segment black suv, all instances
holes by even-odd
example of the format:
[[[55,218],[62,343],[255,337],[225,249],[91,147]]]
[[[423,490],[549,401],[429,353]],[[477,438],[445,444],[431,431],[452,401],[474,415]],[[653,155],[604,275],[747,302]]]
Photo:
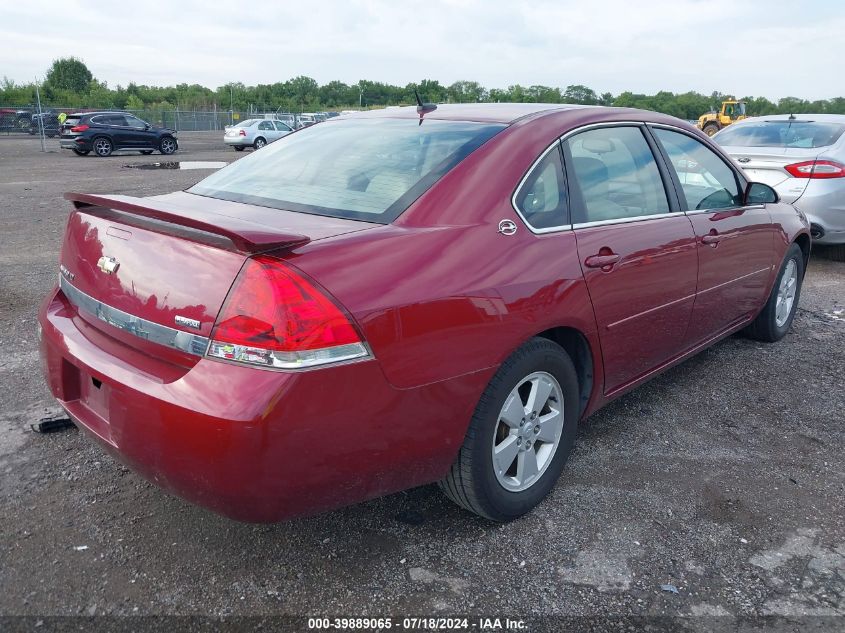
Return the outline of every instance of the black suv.
[[[156,128],[130,114],[122,112],[91,112],[68,115],[61,129],[60,144],[63,149],[69,149],[81,157],[93,151],[98,157],[107,157],[115,151],[139,151],[143,154],[151,154],[155,149],[166,155],[174,153],[178,148],[175,130]]]

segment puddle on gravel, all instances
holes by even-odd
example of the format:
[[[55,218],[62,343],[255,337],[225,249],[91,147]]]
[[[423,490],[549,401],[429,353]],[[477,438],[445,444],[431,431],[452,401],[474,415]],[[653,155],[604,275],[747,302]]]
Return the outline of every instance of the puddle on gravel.
[[[133,163],[124,165],[125,168],[129,168],[147,170],[188,170],[211,169],[219,169],[229,164],[223,161],[172,161],[170,162],[140,163]]]

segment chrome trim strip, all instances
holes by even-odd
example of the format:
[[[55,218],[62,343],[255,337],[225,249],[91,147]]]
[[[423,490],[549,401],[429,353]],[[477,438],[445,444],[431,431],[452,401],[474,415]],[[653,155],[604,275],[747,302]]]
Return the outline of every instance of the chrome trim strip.
[[[650,308],[639,313],[625,318],[613,323],[607,325],[606,328],[608,330],[641,317],[646,316],[658,311],[678,304],[687,301],[695,299],[696,294],[691,294],[664,304]]]
[[[104,303],[88,295],[70,284],[68,280],[61,275],[59,281],[60,288],[71,304],[91,314],[117,328],[135,336],[197,356],[204,356],[209,344],[208,338],[162,325],[134,316]]]
[[[697,295],[699,296],[724,287],[763,273],[768,273],[772,270],[773,266],[767,267],[769,268],[760,269],[722,283],[702,290],[698,290]]]
[[[766,209],[765,205],[759,204],[754,204],[756,205],[726,207],[720,208],[688,210],[683,212],[687,215],[695,215],[709,213],[718,213],[722,212],[727,213],[737,211],[742,211],[760,209]]]
[[[633,216],[625,218],[614,219],[577,223],[572,225],[573,229],[587,228],[591,227],[618,224],[623,224],[640,221],[674,217],[683,217],[683,213],[679,211],[675,212],[663,213],[638,216]]]

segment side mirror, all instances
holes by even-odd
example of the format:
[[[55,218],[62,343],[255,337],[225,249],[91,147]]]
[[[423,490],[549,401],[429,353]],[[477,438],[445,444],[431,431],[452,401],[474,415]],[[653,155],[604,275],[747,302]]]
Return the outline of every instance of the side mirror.
[[[745,191],[744,200],[744,205],[763,204],[776,203],[780,200],[777,192],[770,186],[766,184],[757,182],[750,182],[747,186]]]

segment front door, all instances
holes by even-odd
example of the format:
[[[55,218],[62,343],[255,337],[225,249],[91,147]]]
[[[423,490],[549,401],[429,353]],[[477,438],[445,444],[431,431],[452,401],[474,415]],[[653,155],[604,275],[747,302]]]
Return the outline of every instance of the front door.
[[[688,335],[688,346],[695,346],[753,317],[765,301],[774,263],[772,258],[774,234],[770,216],[764,205],[743,206],[744,183],[730,165],[714,151],[690,135],[665,128],[654,128],[653,132],[665,151],[683,194],[681,201],[696,233],[699,264],[698,292]]]
[[[566,138],[563,143],[567,176],[571,194],[573,223],[579,257],[592,302],[599,331],[605,374],[605,393],[611,393],[642,377],[682,352],[695,297],[697,270],[695,236],[689,219],[677,209],[676,199],[667,195],[668,173],[661,172],[643,128],[632,125],[590,129]]]

